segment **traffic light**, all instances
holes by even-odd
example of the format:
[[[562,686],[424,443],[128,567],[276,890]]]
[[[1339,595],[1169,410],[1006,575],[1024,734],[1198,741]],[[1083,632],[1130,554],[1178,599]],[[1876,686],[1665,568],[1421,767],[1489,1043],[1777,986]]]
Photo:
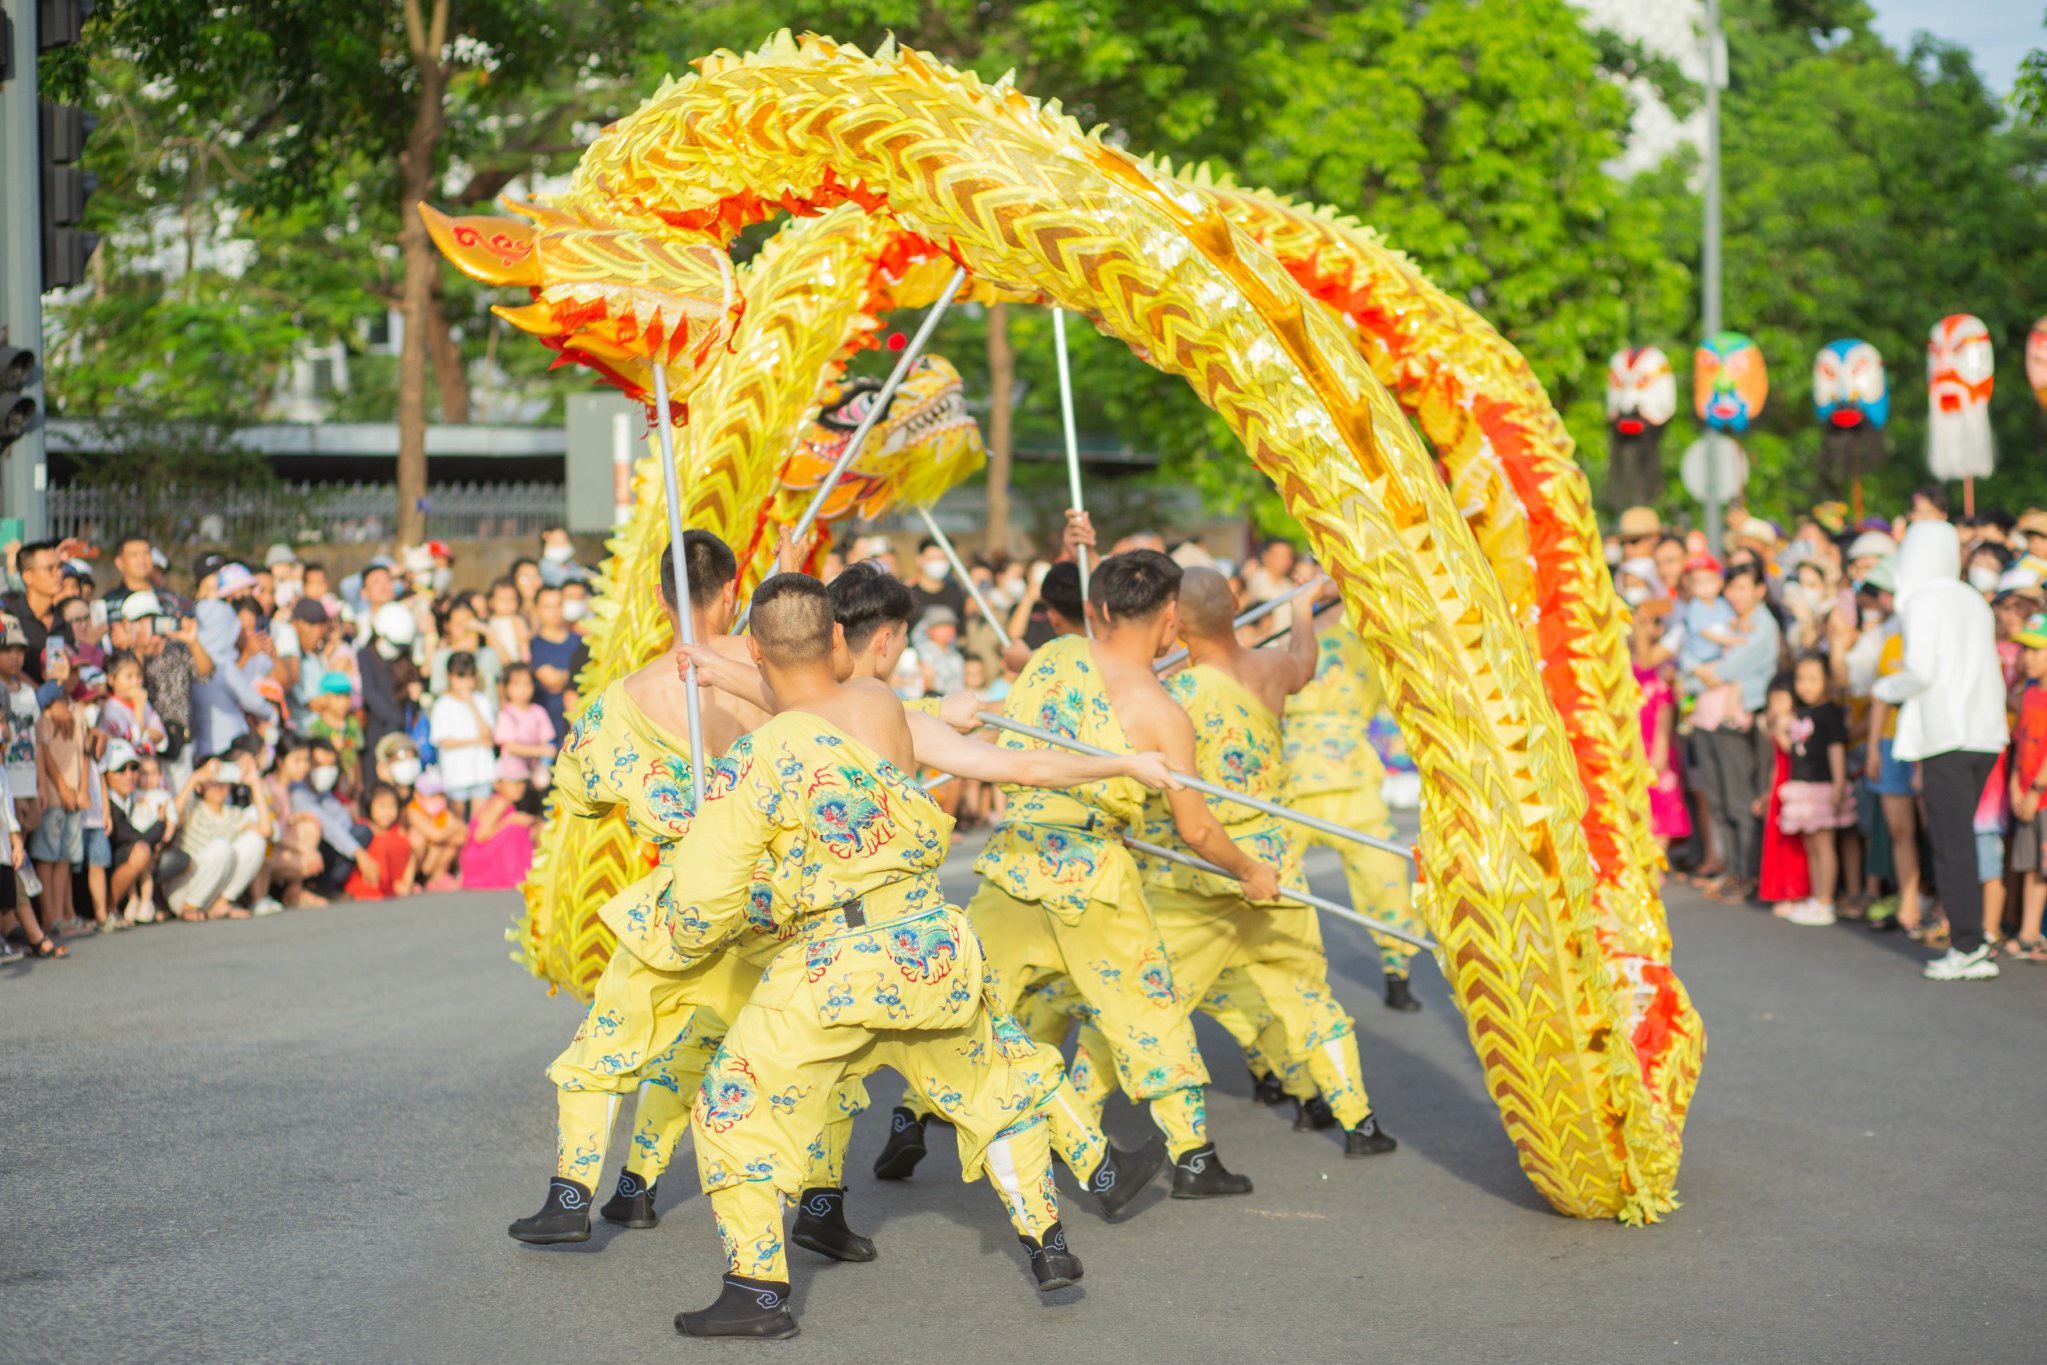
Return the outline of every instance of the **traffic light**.
[[[4,452],[18,438],[26,433],[36,421],[37,401],[25,391],[36,365],[34,352],[7,344],[4,339],[0,339],[0,452]]]
[[[78,164],[97,119],[79,106],[45,100],[40,102],[40,127],[42,206],[42,292],[72,287],[84,281],[86,263],[97,243],[97,236],[82,230],[86,200],[97,186],[96,178]],[[38,49],[43,53],[78,43],[92,0],[39,0]]]

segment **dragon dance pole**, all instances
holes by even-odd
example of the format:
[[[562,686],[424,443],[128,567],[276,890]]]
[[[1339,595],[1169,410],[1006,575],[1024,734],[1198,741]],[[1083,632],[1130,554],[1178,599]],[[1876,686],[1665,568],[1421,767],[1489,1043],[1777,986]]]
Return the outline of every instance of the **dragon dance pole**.
[[[1297,585],[1286,592],[1239,615],[1233,620],[1233,629],[1238,629],[1258,621],[1318,584],[1312,581]],[[1182,646],[1154,663],[1154,671],[1162,673],[1188,658],[1188,650]],[[1258,641],[1254,648],[1261,647],[1284,636],[1290,630],[1290,626]]]
[[[911,367],[924,350],[935,328],[966,281],[967,269],[962,265],[955,270],[948,285],[931,307],[892,371],[875,397],[872,406],[848,438],[843,450],[789,535],[792,542],[801,542],[813,527],[827,499],[860,451],[871,431],[885,413]],[[750,612],[750,602],[734,622],[731,633],[736,635],[744,631]]]
[[[652,368],[656,419],[670,535],[670,554],[675,565],[678,629],[682,644],[695,645],[693,611],[684,541],[685,532],[669,410],[669,390],[665,365],[657,359]],[[694,668],[687,668],[684,673],[688,735],[691,751],[690,769],[693,809],[703,805],[703,768],[706,756],[702,733],[699,684]]]
[[[1007,630],[992,608],[982,589],[969,572],[953,544],[943,531],[928,505],[917,509],[932,539],[938,544],[966,589],[994,630],[1003,648],[1007,649],[1014,643]]]
[[[1186,774],[1176,774],[1176,779],[1182,786],[1204,794],[1243,805],[1316,830],[1392,854],[1413,865],[1413,853],[1398,844],[1337,823],[1295,811],[1283,805],[1235,791]],[[1015,721],[997,713],[982,711],[977,717],[986,725],[1080,753],[1098,757],[1118,757],[1111,751]]]
[[[1055,307],[1053,314],[1057,368],[1059,378],[1064,439],[1069,478],[1071,505],[1074,511],[1084,511],[1075,418],[1065,324],[1065,311]],[[1086,546],[1076,546],[1076,556],[1083,606],[1083,626],[1088,639],[1093,637],[1091,618],[1086,610],[1089,596],[1089,573],[1088,552]]]
[[[1282,887],[1282,896],[1353,922],[1374,932],[1395,938],[1430,952],[1436,951],[1434,942],[1400,926],[1362,914],[1354,909],[1315,895],[1308,891]],[[1124,835],[1123,842],[1135,851],[1162,858],[1188,867],[1226,877],[1232,876],[1224,868],[1190,854]]]

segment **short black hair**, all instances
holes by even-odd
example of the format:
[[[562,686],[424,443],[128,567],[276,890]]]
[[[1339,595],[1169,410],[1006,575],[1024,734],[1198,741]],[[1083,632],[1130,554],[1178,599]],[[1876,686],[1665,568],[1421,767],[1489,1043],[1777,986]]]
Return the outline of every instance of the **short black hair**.
[[[1070,621],[1079,622],[1084,618],[1085,610],[1077,564],[1063,560],[1050,566],[1040,583],[1039,598],[1045,605]]]
[[[847,567],[825,590],[835,619],[843,629],[848,647],[857,650],[865,647],[879,629],[888,624],[908,625],[916,610],[916,599],[909,587],[870,560]]]
[[[148,537],[134,534],[122,536],[117,542],[115,548],[115,554],[117,558],[126,551],[129,546],[137,543],[141,544],[147,549],[152,547]]]
[[[938,540],[934,537],[926,536],[919,543],[917,548],[920,555],[927,550],[942,549]]]
[[[724,588],[739,576],[736,558],[724,541],[712,533],[698,529],[685,530],[683,541],[689,577],[691,605],[699,610],[714,603]],[[660,589],[663,604],[672,611],[677,607],[677,585],[673,549],[662,556]]]
[[[1102,561],[1091,576],[1090,598],[1108,619],[1145,619],[1156,615],[1177,593],[1182,575],[1182,568],[1162,552],[1140,549],[1112,555]]]
[[[1732,565],[1726,569],[1723,580],[1723,590],[1741,579],[1752,579],[1760,586],[1766,583],[1761,567],[1756,563],[1746,561]]]
[[[515,576],[520,568],[529,567],[538,571],[539,565],[537,560],[528,556],[522,556],[512,561],[508,576]]]
[[[1994,527],[2004,534],[2009,534],[2016,526],[2016,516],[2003,506],[1992,506],[1980,511],[1977,517],[1977,525]]]
[[[477,662],[474,653],[465,650],[452,653],[446,663],[446,672],[449,677],[475,677],[477,673]]]
[[[1949,511],[1948,495],[1944,486],[1937,484],[1930,484],[1914,489],[1908,500],[1908,507],[1911,500],[1923,500],[1945,517]]]
[[[822,582],[805,574],[784,572],[767,579],[753,593],[749,617],[750,629],[766,660],[772,664],[809,663],[829,656],[831,646],[831,632],[834,622],[829,596]]]

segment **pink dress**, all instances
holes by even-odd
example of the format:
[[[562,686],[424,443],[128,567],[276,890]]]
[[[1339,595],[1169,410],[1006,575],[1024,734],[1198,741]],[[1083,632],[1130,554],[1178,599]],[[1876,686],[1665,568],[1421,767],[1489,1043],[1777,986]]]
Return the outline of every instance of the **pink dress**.
[[[479,840],[476,833],[481,814],[470,822],[470,834],[459,859],[462,888],[474,890],[508,889],[517,888],[529,872],[534,856],[533,830],[526,824],[507,821],[489,840]],[[494,795],[485,802],[501,799]]]
[[[511,744],[552,746],[557,738],[553,722],[544,708],[536,702],[523,705],[508,704],[500,708],[494,726],[494,740],[500,748]],[[536,770],[545,766],[542,760],[506,754],[507,766],[517,764],[522,777],[531,780],[536,776]]]
[[[1664,767],[1651,773],[1650,812],[1652,832],[1655,836],[1676,840],[1690,837],[1692,827],[1676,766],[1677,747],[1673,738]],[[1668,712],[1674,725],[1677,702],[1674,691],[1658,669],[1635,665],[1634,674],[1643,694],[1640,716],[1645,753],[1653,753],[1655,739],[1663,716]]]

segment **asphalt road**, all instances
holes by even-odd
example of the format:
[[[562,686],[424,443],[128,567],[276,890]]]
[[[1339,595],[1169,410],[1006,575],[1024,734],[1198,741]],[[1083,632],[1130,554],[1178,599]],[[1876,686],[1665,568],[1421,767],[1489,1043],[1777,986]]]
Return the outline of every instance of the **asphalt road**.
[[[0,1361],[492,1361],[740,1359],[1088,1362],[1313,1361],[1989,1361],[2041,1359],[2036,1293],[2047,1241],[2036,1176],[2047,1098],[2037,1054],[2047,1019],[2047,968],[2015,967],[1991,985],[1926,985],[1902,944],[1853,929],[1798,930],[1756,913],[1676,898],[1677,964],[1708,1022],[1711,1050],[1688,1130],[1681,1211],[1653,1230],[1574,1221],[1552,1214],[1519,1172],[1440,978],[1422,967],[1423,1014],[1395,1017],[1377,1004],[1377,961],[1346,928],[1330,926],[1338,987],[1358,1016],[1369,1084],[1401,1151],[1362,1163],[1249,1102],[1241,1067],[1211,1030],[1212,1121],[1227,1162],[1257,1178],[1252,1197],[1194,1205],[1148,1194],[1136,1218],[1110,1227],[1072,1201],[1067,1227],[1089,1271],[1083,1287],[1041,1302],[992,1196],[961,1184],[946,1142],[907,1185],[879,1185],[865,1175],[884,1126],[876,1114],[856,1136],[850,1214],[882,1247],[878,1263],[845,1267],[792,1251],[802,1337],[778,1346],[691,1343],[673,1335],[671,1316],[714,1295],[720,1251],[685,1152],[652,1232],[601,1231],[578,1248],[522,1248],[502,1228],[538,1205],[552,1157],[551,1103],[541,1069],[572,1032],[578,1010],[511,967],[501,938],[515,899],[504,893],[352,907],[82,941],[73,960],[0,973],[0,1194]],[[1119,1105],[1110,1126],[1130,1139],[1146,1120]]]

